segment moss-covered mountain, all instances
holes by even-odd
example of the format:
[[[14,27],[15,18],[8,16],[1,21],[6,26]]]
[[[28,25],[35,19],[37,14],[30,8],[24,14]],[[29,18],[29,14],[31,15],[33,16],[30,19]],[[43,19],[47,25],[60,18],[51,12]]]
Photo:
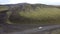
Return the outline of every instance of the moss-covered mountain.
[[[44,24],[55,24],[53,23],[57,24],[57,21],[59,24],[60,20],[60,9],[55,6],[51,5],[39,4],[32,4],[25,3],[21,3],[17,4],[14,4],[4,5],[9,7],[8,16],[9,14],[9,20],[12,22],[17,23],[21,23],[19,24],[23,23],[27,24],[25,23],[31,24],[35,24],[33,23],[38,24],[40,23],[41,25],[41,23]]]

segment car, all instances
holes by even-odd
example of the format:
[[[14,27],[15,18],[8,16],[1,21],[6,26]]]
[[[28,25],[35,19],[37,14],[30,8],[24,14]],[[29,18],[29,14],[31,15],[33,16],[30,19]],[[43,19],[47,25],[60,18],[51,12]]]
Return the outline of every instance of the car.
[[[38,29],[42,29],[44,27],[38,27]]]

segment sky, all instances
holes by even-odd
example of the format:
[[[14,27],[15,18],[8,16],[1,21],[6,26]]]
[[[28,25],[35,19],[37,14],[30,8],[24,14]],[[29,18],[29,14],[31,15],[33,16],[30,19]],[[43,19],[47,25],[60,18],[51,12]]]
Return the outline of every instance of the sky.
[[[0,4],[11,4],[22,3],[31,3],[32,4],[39,3],[51,5],[60,5],[60,0],[0,0]]]

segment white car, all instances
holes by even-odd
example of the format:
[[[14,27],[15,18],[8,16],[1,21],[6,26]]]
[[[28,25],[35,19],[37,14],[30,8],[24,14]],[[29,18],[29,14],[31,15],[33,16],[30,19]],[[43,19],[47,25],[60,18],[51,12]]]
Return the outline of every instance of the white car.
[[[44,27],[38,27],[38,29],[42,29]]]

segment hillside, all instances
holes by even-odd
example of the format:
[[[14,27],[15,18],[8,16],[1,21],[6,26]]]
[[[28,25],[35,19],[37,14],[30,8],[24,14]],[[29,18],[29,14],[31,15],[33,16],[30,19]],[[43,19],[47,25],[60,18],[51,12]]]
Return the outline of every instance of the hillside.
[[[59,24],[60,20],[60,9],[55,6],[51,5],[39,4],[34,4],[24,3],[20,3],[18,4],[13,4],[5,5],[4,6],[8,6],[9,7],[9,11],[7,13],[9,18],[7,19],[14,23],[27,24]],[[0,5],[1,6],[3,6],[3,5]]]

